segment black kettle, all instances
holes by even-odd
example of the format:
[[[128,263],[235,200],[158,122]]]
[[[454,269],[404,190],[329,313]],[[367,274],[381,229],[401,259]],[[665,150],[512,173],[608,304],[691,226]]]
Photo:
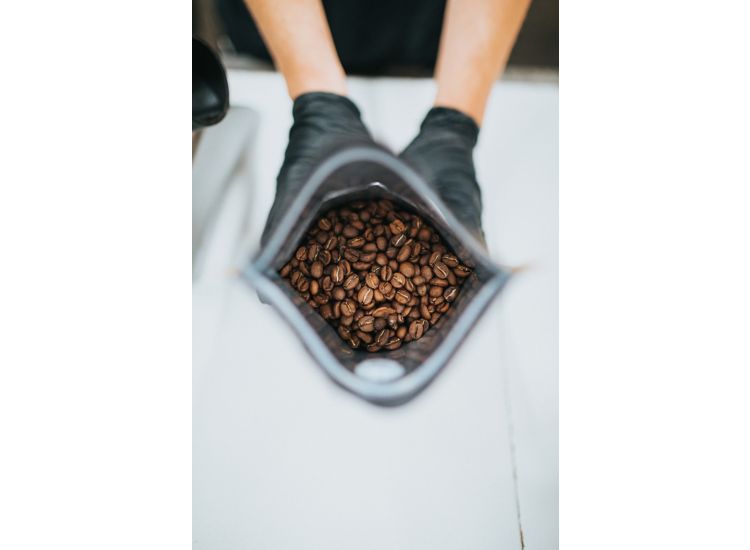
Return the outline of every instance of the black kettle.
[[[224,118],[229,106],[229,96],[227,79],[225,69],[218,56],[206,43],[197,37],[193,37],[192,52],[192,131],[216,124]]]

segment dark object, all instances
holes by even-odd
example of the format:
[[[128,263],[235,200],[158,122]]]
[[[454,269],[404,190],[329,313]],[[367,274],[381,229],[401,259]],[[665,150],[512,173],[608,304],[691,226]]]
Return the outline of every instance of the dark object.
[[[293,105],[293,122],[283,163],[278,176],[275,199],[269,214],[261,239],[261,245],[265,244],[269,234],[274,228],[282,214],[288,210],[289,205],[297,196],[317,164],[328,154],[337,148],[347,144],[373,144],[372,138],[361,120],[359,110],[353,102],[345,97],[330,93],[320,92],[313,92],[299,95]]]
[[[458,296],[464,280],[471,275],[471,269],[464,265],[446,248],[438,234],[416,214],[396,208],[392,201],[356,201],[329,211],[308,230],[303,241],[293,257],[278,272],[295,289],[300,297],[337,331],[338,335],[353,349],[364,349],[368,352],[393,351],[408,343],[419,340],[432,326],[438,330],[441,317],[447,313]]]
[[[400,156],[424,177],[426,181],[438,194],[460,222],[478,239],[484,243],[481,219],[482,207],[481,192],[476,180],[473,158],[473,150],[477,142],[479,128],[472,118],[454,109],[441,107],[435,107],[430,110],[423,121],[418,135]]]
[[[265,245],[243,270],[242,276],[253,285],[263,300],[273,305],[297,333],[310,353],[334,381],[364,399],[382,405],[397,405],[407,402],[424,389],[437,376],[485,310],[509,279],[510,274],[491,261],[481,243],[459,221],[423,177],[391,153],[372,143],[340,146],[323,158],[304,180],[295,182],[295,191],[264,236]],[[474,271],[464,279],[460,296],[441,317],[439,329],[424,331],[424,326],[413,327],[413,337],[422,331],[421,337],[398,349],[373,353],[351,348],[329,324],[279,274],[291,257],[296,256],[298,245],[312,224],[331,209],[359,200],[380,200],[387,199],[416,213],[440,235],[449,249]],[[343,284],[356,286],[356,281],[347,283],[345,269],[331,270],[330,278],[338,283],[331,295],[342,298]],[[443,254],[440,259],[435,258],[433,264],[447,279],[449,266]],[[365,329],[375,328],[376,318],[363,321]],[[404,274],[388,267],[391,280]],[[365,290],[360,301],[364,303],[371,299]],[[347,304],[346,309],[356,308],[357,304]]]
[[[229,106],[229,94],[225,69],[216,53],[204,42],[193,36],[192,55],[192,131],[205,127],[213,125],[221,121],[225,116]]]
[[[446,0],[368,0],[362,1],[340,0],[322,0],[335,45],[342,64],[347,73],[375,75],[392,72],[402,72],[413,74],[415,70],[430,74],[434,66],[437,54]],[[217,6],[226,32],[237,51],[264,60],[271,61],[271,57],[243,0],[219,0]]]

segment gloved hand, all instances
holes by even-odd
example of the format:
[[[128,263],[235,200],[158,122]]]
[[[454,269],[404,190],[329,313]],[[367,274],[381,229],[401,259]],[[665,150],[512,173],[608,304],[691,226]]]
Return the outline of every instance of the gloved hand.
[[[476,179],[473,160],[473,150],[477,142],[479,127],[470,117],[452,108],[434,107],[428,112],[421,125],[420,132],[407,148],[399,156],[409,164],[426,179],[427,183],[433,188],[460,222],[486,247],[481,219],[482,207],[481,192]]]
[[[296,97],[293,106],[293,117],[294,121],[289,134],[289,142],[285,153],[285,157],[277,179],[276,195],[261,238],[261,246],[265,245],[272,231],[299,192],[316,166],[326,155],[340,146],[358,143],[373,143],[372,138],[360,118],[360,112],[354,103],[346,97],[324,92],[309,92]]]

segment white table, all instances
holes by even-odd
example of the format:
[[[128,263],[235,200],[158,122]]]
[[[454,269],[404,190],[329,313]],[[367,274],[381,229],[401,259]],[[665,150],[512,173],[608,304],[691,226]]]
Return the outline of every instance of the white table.
[[[529,264],[529,269],[510,284],[435,383],[408,405],[390,410],[373,406],[336,387],[310,359],[291,330],[236,277],[233,268],[245,261],[257,244],[271,202],[291,120],[290,101],[277,74],[234,71],[229,74],[232,105],[252,108],[258,116],[255,136],[225,196],[217,220],[205,241],[194,287],[194,548],[199,550],[272,549],[434,550],[520,548],[520,528],[529,550],[557,547],[557,85],[505,82],[495,87],[476,153],[477,170],[484,194],[486,234],[492,254],[506,265]],[[413,137],[435,91],[429,79],[351,79],[350,92],[375,138],[399,151]]]

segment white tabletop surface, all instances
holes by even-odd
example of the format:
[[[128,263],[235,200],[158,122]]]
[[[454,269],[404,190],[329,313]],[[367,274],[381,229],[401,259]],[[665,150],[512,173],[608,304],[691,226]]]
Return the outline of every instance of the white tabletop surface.
[[[334,385],[307,355],[292,331],[239,280],[233,270],[254,251],[271,202],[291,120],[291,103],[277,74],[234,71],[230,73],[231,103],[256,111],[258,128],[221,204],[217,218],[204,242],[194,286],[194,383],[193,470],[194,548],[203,550],[268,549],[424,550],[521,548],[521,529],[528,550],[557,548],[557,155],[558,89],[554,84],[499,83],[494,89],[475,156],[485,206],[484,225],[491,254],[506,266],[528,265],[528,269],[512,281],[434,384],[406,406],[386,410],[362,401]],[[416,132],[435,92],[430,79],[351,79],[350,90],[375,138],[396,150],[403,148]],[[221,124],[212,134],[220,136]]]

